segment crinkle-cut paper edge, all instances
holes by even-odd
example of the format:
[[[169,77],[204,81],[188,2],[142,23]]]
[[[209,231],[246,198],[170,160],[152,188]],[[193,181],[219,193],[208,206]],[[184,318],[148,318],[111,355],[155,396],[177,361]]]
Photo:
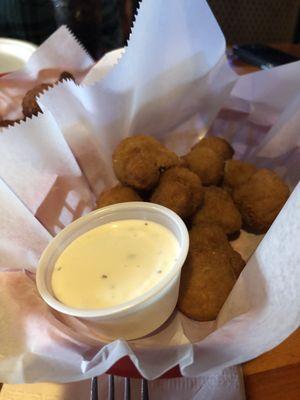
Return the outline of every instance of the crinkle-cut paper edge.
[[[12,128],[19,127],[23,125],[27,122],[31,120],[35,119],[44,114],[44,111],[40,111],[36,114],[31,115],[33,116],[27,116],[13,122],[13,123],[6,127],[0,127],[0,134],[2,134],[12,129]],[[55,89],[56,87],[65,86],[69,84],[74,85],[77,87],[81,87],[70,78],[65,78],[62,80],[58,81],[51,85],[46,89],[45,89],[39,93],[36,97],[37,102],[39,102],[41,95],[42,97],[45,93]]]
[[[39,118],[40,115],[43,115],[43,112],[39,111],[37,114],[33,114],[31,117],[27,116],[19,120],[17,120],[12,124],[6,127],[0,127],[0,134],[2,135],[8,133],[10,131],[20,127],[25,124],[35,119]]]
[[[78,46],[81,51],[83,51],[86,56],[93,62],[95,62],[94,61],[90,54],[86,48],[83,44],[71,29],[69,26],[65,25],[63,25],[63,27],[72,38],[74,42],[75,45]]]
[[[127,38],[126,45],[122,47],[121,46],[122,51],[120,55],[112,66],[112,67],[107,76],[111,75],[110,74],[117,65],[121,63],[124,56],[125,55],[133,34],[135,27],[135,25],[136,21],[141,9],[141,1],[143,0],[139,0],[136,10],[135,14],[133,16],[132,23],[131,21],[131,26],[128,39]],[[98,84],[100,80],[96,80],[91,83],[85,83],[78,85],[83,88],[88,87],[92,87]],[[106,76],[103,78],[106,79]]]

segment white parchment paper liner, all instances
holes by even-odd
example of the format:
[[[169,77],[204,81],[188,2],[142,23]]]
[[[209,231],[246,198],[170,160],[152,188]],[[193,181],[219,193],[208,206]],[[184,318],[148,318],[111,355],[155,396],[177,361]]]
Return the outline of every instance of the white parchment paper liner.
[[[0,115],[1,119],[10,119],[14,120],[23,117],[21,103],[26,92],[41,83],[54,83],[58,78],[62,71],[70,71],[79,83],[94,64],[92,59],[70,31],[63,25],[45,41],[38,48],[32,55],[27,62],[25,66],[21,69],[3,76],[0,79]]]

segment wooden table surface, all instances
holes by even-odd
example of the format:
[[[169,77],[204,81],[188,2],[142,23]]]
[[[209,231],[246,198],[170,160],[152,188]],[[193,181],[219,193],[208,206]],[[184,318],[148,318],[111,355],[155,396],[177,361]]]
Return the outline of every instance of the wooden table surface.
[[[233,58],[229,57],[230,61],[230,63],[235,71],[240,75],[243,75],[248,73],[255,72],[259,70],[260,69],[256,67],[248,64],[240,60]],[[276,44],[270,45],[270,46],[280,50],[296,56],[300,58],[300,43],[298,44]],[[228,53],[232,53],[230,47]]]
[[[300,400],[300,328],[280,345],[272,350],[253,360],[243,365],[244,376],[247,400]],[[241,75],[260,70],[258,68],[247,64],[239,60],[231,59],[231,64],[235,71]],[[300,44],[283,44],[271,46],[300,57]]]

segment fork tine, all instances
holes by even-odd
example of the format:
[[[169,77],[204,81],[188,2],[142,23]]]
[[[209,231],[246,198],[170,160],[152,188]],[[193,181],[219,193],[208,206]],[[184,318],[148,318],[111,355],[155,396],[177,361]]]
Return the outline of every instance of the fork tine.
[[[130,378],[124,378],[124,400],[130,400],[131,398],[131,393],[130,382]]]
[[[148,387],[148,383],[146,379],[142,379],[141,392],[141,394],[142,400],[149,400]]]
[[[115,396],[114,395],[114,377],[113,375],[109,375],[109,391],[108,396],[109,400],[114,400]]]
[[[91,381],[91,390],[90,399],[93,400],[98,400],[98,384],[97,377],[93,377]]]

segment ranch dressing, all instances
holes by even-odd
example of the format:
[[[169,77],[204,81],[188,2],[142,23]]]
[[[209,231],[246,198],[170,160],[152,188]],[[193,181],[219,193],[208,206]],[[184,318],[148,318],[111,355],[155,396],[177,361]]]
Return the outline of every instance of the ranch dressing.
[[[172,268],[177,259],[180,250],[178,242],[173,233],[163,226],[154,222],[134,219],[111,222],[93,229],[76,238],[62,253],[56,261],[51,278],[52,289],[56,298],[65,305],[81,309],[94,309],[112,307],[129,301],[143,294],[156,285]]]

